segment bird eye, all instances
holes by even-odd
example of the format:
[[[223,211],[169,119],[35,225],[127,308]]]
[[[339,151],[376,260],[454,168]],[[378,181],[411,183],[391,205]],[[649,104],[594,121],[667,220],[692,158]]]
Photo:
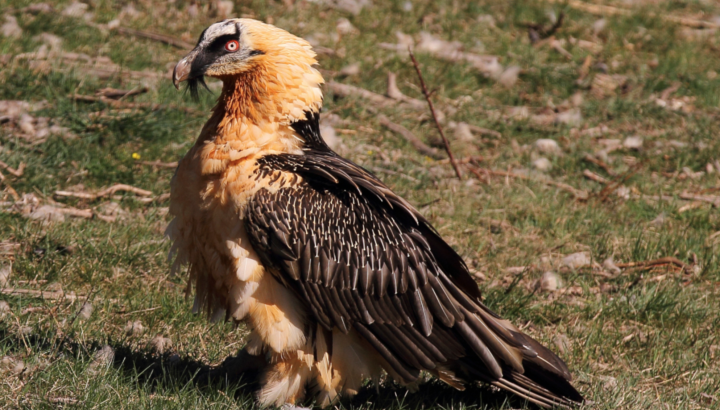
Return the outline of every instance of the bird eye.
[[[238,50],[239,48],[239,42],[236,40],[232,40],[228,42],[227,42],[225,46],[225,49],[230,52],[234,52]]]

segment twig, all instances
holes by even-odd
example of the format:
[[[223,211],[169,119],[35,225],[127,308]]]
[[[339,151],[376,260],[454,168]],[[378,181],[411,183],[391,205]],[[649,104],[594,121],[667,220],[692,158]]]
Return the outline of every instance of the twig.
[[[155,307],[138,310],[132,311],[131,312],[117,313],[121,316],[126,316],[138,313],[142,313],[156,310],[162,308],[159,306]]]
[[[194,48],[194,45],[178,39],[168,36],[129,28],[120,26],[116,29],[119,33],[132,36],[149,39],[173,46],[185,50],[189,50]]]
[[[173,169],[177,168],[178,164],[178,162],[162,162],[158,160],[154,161],[138,161],[139,164],[144,165],[155,167],[164,168],[169,168]]]
[[[694,209],[701,208],[706,203],[698,201],[695,201],[680,207],[677,211],[679,213],[683,213]]]
[[[720,208],[720,196],[710,195],[702,195],[692,194],[685,191],[679,195],[679,198],[686,200],[690,200],[710,203],[716,208]]]
[[[477,168],[471,167],[467,167],[469,171],[475,175],[478,180],[486,184],[489,184],[489,175],[484,175],[479,172]]]
[[[67,405],[74,405],[78,404],[79,401],[77,399],[68,397],[52,397],[47,399],[50,403],[56,404]]]
[[[606,185],[597,195],[600,202],[604,202],[609,196],[613,192],[625,182],[628,178],[634,174],[644,165],[645,161],[642,161],[633,166],[633,167],[624,174],[617,178],[611,183]]]
[[[547,38],[551,36],[562,26],[565,15],[564,12],[560,12],[559,16],[553,25],[547,28],[545,26],[535,23],[521,23],[528,28],[528,35],[532,43],[536,43],[538,40]]]
[[[561,3],[566,4],[572,8],[597,15],[616,15],[629,16],[633,14],[631,10],[619,8],[611,6],[591,4],[576,0],[549,0],[550,3]],[[691,18],[668,15],[659,15],[655,13],[649,13],[649,17],[658,17],[666,22],[670,22],[695,28],[720,28],[720,24],[708,21],[699,20]]]
[[[538,179],[523,175],[512,173],[513,172],[492,170],[483,168],[475,168],[475,176],[485,174],[485,176],[502,176],[531,181],[535,181],[560,188],[573,194],[576,199],[583,201],[589,199],[589,194],[585,191],[573,187],[567,184],[545,179]]]
[[[0,161],[0,169],[5,170],[12,175],[16,177],[20,177],[23,175],[26,165],[23,161],[18,166],[18,168],[16,169],[11,168],[8,164],[2,161]]]
[[[90,200],[95,200],[99,198],[112,195],[119,191],[131,192],[139,196],[148,197],[153,195],[152,192],[124,184],[117,184],[95,194],[84,192],[58,191],[54,192],[56,197],[72,197]]]
[[[342,96],[351,96],[360,97],[368,100],[374,104],[381,106],[387,106],[397,104],[397,102],[391,98],[354,86],[340,83],[334,81],[326,82],[326,86],[335,94]]]
[[[75,217],[87,219],[91,219],[96,218],[103,221],[108,222],[116,222],[116,216],[104,215],[97,212],[92,209],[81,209],[70,207],[50,206],[53,212],[60,214],[66,215],[71,217]],[[149,200],[146,202],[151,202],[155,199],[150,198],[146,198]],[[140,199],[146,199],[145,197]]]
[[[59,299],[67,300],[74,302],[79,299],[86,297],[81,295],[79,296],[73,292],[67,293],[59,291],[44,291],[28,289],[12,288],[5,288],[0,290],[0,293],[6,295],[12,295],[16,296],[23,295],[40,298],[46,300],[61,300]]]
[[[374,172],[384,173],[392,175],[396,175],[414,182],[419,182],[420,180],[404,173],[392,170],[378,167],[369,167],[370,170]]]
[[[551,47],[564,56],[569,60],[572,60],[572,54],[566,50],[558,40],[553,37],[549,38],[549,43]]]
[[[441,198],[437,198],[428,202],[418,205],[418,209],[421,209],[441,201]]]
[[[484,158],[481,156],[468,156],[470,157],[466,157],[459,159],[456,160],[456,163],[460,165],[471,163],[476,163],[484,161]],[[448,158],[445,159],[441,160],[440,160],[436,163],[441,164],[449,164],[450,162]]]
[[[660,99],[664,100],[668,100],[669,97],[674,93],[679,90],[682,85],[683,84],[679,82],[675,82],[674,84],[662,91],[660,95]]]
[[[18,9],[8,8],[4,10],[4,14],[28,13],[34,14],[35,15],[43,13],[50,13],[54,11],[54,8],[46,3],[38,3],[36,4],[32,4],[28,6]]]
[[[473,125],[469,124],[468,123],[468,128],[469,128],[471,132],[477,133],[483,135],[487,135],[492,136],[496,138],[502,138],[502,134],[500,132],[493,130]]]
[[[58,212],[66,215],[88,219],[92,219],[94,215],[93,210],[89,209],[80,209],[69,207],[65,208],[55,207],[53,208]]]
[[[402,93],[397,86],[396,74],[388,71],[387,84],[387,90],[386,95],[392,99],[406,103],[420,110],[424,109],[425,105],[422,101],[407,96]]]
[[[617,176],[617,174],[608,164],[601,160],[600,160],[589,154],[586,154],[582,159],[596,165],[604,170],[608,175],[613,176]]]
[[[420,153],[434,159],[442,159],[445,157],[437,149],[429,147],[424,143],[410,131],[401,125],[391,122],[386,116],[381,114],[378,117],[380,124],[399,134],[416,149]]]
[[[458,50],[453,47],[441,47],[437,49],[432,48],[428,49],[426,48],[419,51],[427,53],[437,58],[452,62],[457,62],[468,63],[481,72],[484,76],[494,76],[500,73],[496,72],[502,68],[498,61],[499,57],[494,55],[482,55],[473,53],[465,52]],[[378,48],[399,52],[407,50],[407,45],[403,44],[378,43]],[[422,49],[422,43],[417,46]]]
[[[169,198],[170,200],[171,194],[169,193],[164,193],[154,198],[154,202],[159,203],[161,203],[167,201]]]
[[[85,95],[73,94],[68,97],[76,101],[94,102],[101,102],[116,108],[134,108],[149,109],[153,111],[165,109],[169,109],[180,110],[190,114],[198,114],[197,110],[187,107],[183,107],[175,105],[164,105],[145,102],[124,102],[126,101],[112,99],[104,96],[91,96]]]
[[[103,88],[95,92],[98,97],[104,97],[109,98],[115,100],[121,100],[125,98],[145,93],[148,91],[148,87],[143,87],[130,90],[123,90],[111,88]]]
[[[0,256],[6,256],[13,257],[17,251],[19,251],[21,247],[20,243],[11,242],[7,241],[1,241],[0,244]]]
[[[96,288],[94,282],[87,297],[85,303],[89,303],[89,305],[92,301],[92,297],[93,299],[97,292],[95,292]],[[83,308],[84,304],[80,306],[80,307],[76,312],[69,323],[69,328],[73,325]]]
[[[622,263],[616,263],[616,266],[620,268],[648,268],[661,265],[667,265],[671,264],[681,268],[687,272],[688,270],[688,265],[674,257],[665,257],[661,258],[647,261],[636,262]]]
[[[421,88],[427,102],[433,118],[444,144],[448,156],[458,178],[458,179],[462,179],[461,171],[456,163],[448,141],[439,122],[429,93],[426,86],[418,63],[409,46],[408,48],[408,52],[414,66],[420,82]]]
[[[583,170],[583,175],[587,178],[602,184],[607,184],[611,181],[609,181],[605,178],[587,169]]]

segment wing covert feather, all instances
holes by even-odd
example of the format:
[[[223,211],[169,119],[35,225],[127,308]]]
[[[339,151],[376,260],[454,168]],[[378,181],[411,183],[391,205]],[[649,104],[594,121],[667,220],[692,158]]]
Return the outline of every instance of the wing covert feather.
[[[396,195],[365,170],[340,158],[285,155],[283,159],[267,156],[264,165],[300,175],[297,185],[273,190],[262,189],[255,194],[246,210],[246,227],[252,245],[270,272],[299,296],[318,323],[328,330],[336,327],[343,333],[357,332],[383,359],[395,377],[406,383],[415,382],[421,369],[448,375],[457,386],[463,384],[459,374],[470,375],[520,394],[542,405],[548,404],[553,391],[568,391],[562,396],[578,394],[568,382],[570,375],[562,360],[483,305],[478,288],[461,258],[407,202]],[[555,385],[548,390],[522,374],[529,369],[536,375],[550,374]]]

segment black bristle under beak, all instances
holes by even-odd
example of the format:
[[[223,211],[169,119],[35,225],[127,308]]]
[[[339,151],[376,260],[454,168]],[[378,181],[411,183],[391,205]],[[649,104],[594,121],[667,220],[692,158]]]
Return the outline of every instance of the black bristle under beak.
[[[212,92],[207,85],[205,81],[204,76],[198,76],[200,77],[189,78],[187,81],[186,79],[187,85],[185,92],[190,94],[191,98],[196,101],[199,99],[199,85],[202,85],[211,95]]]

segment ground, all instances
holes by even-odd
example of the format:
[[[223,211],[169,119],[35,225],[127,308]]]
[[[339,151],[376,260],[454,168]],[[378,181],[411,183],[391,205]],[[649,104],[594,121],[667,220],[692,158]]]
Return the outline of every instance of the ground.
[[[602,9],[577,1],[393,1],[264,1],[220,2],[211,7],[186,1],[91,1],[87,4],[52,1],[45,8],[23,0],[0,0],[0,100],[21,100],[33,106],[0,107],[0,408],[251,408],[252,375],[238,379],[232,363],[217,367],[243,347],[247,328],[191,314],[184,274],[170,275],[164,229],[168,222],[167,195],[174,165],[196,137],[219,91],[216,83],[196,101],[173,88],[168,73],[205,27],[228,13],[268,21],[314,42],[325,79],[385,95],[388,72],[395,73],[402,97],[373,101],[326,86],[323,131],[341,153],[372,171],[421,210],[470,265],[489,306],[556,351],[567,361],[577,386],[595,409],[675,409],[720,408],[720,313],[720,125],[720,63],[720,6],[711,1],[611,0]],[[344,408],[532,408],[519,399],[478,386],[461,393],[429,380],[414,394],[387,381],[341,403]],[[411,42],[463,175],[457,179],[444,156],[405,45]],[[425,143],[440,149],[424,154],[381,122],[402,125]],[[120,99],[79,100],[106,88],[148,91]],[[177,45],[132,35],[122,27],[165,34]],[[141,190],[100,192],[119,183]]]

